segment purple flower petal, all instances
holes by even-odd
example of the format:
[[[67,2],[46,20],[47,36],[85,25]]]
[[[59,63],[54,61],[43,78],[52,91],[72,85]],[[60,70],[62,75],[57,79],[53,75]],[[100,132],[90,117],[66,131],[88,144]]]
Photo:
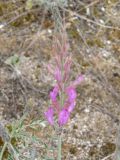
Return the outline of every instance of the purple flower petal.
[[[55,78],[58,82],[61,82],[62,78],[61,72],[59,68],[57,67],[54,74]]]
[[[77,76],[79,77],[74,81],[72,83],[73,86],[75,87],[79,84],[84,80],[84,76],[83,75],[79,75],[81,76]]]
[[[75,88],[71,87],[68,87],[66,90],[66,92],[68,96],[68,100],[71,104],[74,100],[75,102],[75,100],[77,96],[77,94]]]
[[[71,64],[71,59],[70,58],[66,60],[68,61],[65,62],[64,69],[65,70],[64,77],[65,82],[69,77]]]
[[[56,96],[57,97],[59,91],[59,87],[57,86],[55,86],[53,90],[53,91],[50,92],[50,97],[53,102],[57,101],[56,100]]]
[[[48,122],[52,125],[54,125],[54,118],[53,120],[54,111],[52,107],[49,107],[47,111],[44,113],[46,118],[47,118]]]
[[[75,107],[76,103],[74,100],[69,106],[68,108],[68,112],[72,112]]]
[[[61,126],[65,125],[68,121],[70,114],[67,109],[62,109],[62,110],[59,114],[58,122],[60,126]]]

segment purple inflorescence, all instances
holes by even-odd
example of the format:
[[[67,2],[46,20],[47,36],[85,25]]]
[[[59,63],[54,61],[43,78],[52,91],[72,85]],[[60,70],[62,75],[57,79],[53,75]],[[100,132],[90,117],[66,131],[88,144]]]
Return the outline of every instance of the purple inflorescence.
[[[54,125],[55,118],[54,118],[56,115],[57,119],[57,123],[61,126],[65,125],[68,121],[71,113],[75,107],[76,103],[76,99],[77,95],[76,88],[78,84],[80,84],[81,81],[83,81],[84,77],[83,75],[78,76],[78,77],[75,81],[71,82],[69,82],[70,80],[70,72],[71,62],[71,57],[72,56],[68,55],[66,44],[64,44],[60,51],[60,53],[58,53],[56,59],[55,58],[56,66],[56,67],[52,74],[53,75],[55,80],[56,80],[56,84],[50,94],[51,105],[45,113],[45,116],[48,121],[51,125]],[[64,52],[63,54],[61,51],[61,50]],[[49,70],[51,70],[49,66]]]

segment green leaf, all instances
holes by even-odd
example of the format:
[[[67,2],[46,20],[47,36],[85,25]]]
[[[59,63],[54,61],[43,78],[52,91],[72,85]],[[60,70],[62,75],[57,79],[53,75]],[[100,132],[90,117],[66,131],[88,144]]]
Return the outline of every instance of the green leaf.
[[[19,56],[15,54],[15,55],[12,56],[8,58],[5,62],[5,63],[9,65],[16,66],[20,61],[20,60]]]

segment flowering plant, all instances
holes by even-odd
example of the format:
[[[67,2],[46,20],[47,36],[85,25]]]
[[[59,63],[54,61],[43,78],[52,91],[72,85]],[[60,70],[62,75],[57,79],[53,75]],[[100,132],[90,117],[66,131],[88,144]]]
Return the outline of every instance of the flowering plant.
[[[76,88],[79,83],[84,79],[84,76],[82,75],[78,76],[78,78],[72,82],[70,80],[70,75],[72,60],[71,56],[68,51],[69,46],[68,46],[65,35],[62,40],[62,44],[61,42],[56,40],[54,46],[55,52],[57,52],[56,56],[55,57],[55,65],[57,66],[53,70],[51,66],[48,66],[48,69],[51,73],[56,81],[56,84],[51,92],[50,93],[49,97],[50,95],[51,104],[48,109],[45,113],[45,116],[50,125],[54,125],[57,120],[57,123],[60,127],[66,124],[67,123],[71,113],[75,107],[76,103],[76,99],[77,95]],[[55,116],[57,117],[55,122]]]

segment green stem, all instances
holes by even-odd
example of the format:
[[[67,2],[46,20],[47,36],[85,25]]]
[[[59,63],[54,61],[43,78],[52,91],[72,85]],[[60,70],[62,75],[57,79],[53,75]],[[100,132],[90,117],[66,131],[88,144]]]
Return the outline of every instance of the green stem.
[[[61,135],[59,135],[58,138],[58,159],[56,160],[61,160],[61,143],[62,145]]]
[[[3,159],[3,155],[7,146],[7,142],[5,142],[0,154],[0,160],[2,160]]]
[[[19,160],[18,156],[14,148],[10,142],[9,145],[9,146],[13,153],[15,160]]]

